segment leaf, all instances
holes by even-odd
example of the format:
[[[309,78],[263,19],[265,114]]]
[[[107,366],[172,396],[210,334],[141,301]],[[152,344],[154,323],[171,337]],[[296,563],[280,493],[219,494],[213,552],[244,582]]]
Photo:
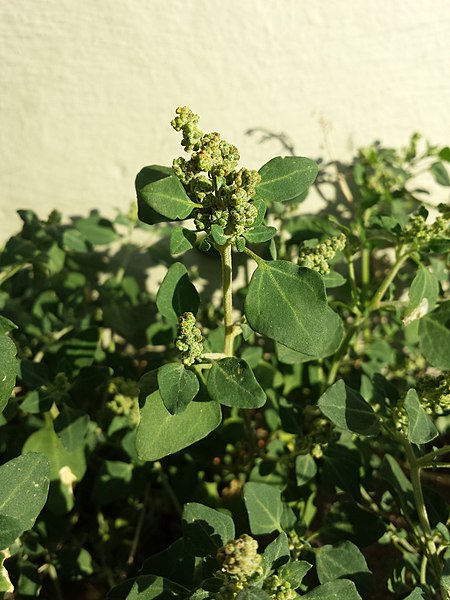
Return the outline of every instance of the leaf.
[[[353,581],[361,593],[368,593],[373,585],[373,578],[372,574],[368,568],[365,558],[356,545],[349,541],[344,541],[334,546],[328,545],[321,547],[316,554],[316,567],[319,580],[322,584],[339,579],[349,579]]]
[[[273,597],[257,586],[249,586],[243,590],[236,596],[236,600],[269,600]]]
[[[427,600],[428,597],[424,595],[426,594],[420,588],[416,587],[411,594],[404,598],[404,600]]]
[[[122,584],[113,589],[108,595],[108,599],[113,600],[119,599],[122,600],[177,600],[181,598],[187,598],[189,593],[187,589],[180,585],[161,577],[153,575],[142,575],[137,577],[129,590],[129,592],[126,596],[122,595],[115,595],[115,590],[121,588]]]
[[[195,232],[191,230],[181,227],[177,227],[172,230],[170,241],[170,253],[173,255],[177,254],[181,254],[191,249],[194,245],[197,237]]]
[[[411,284],[409,291],[410,302],[405,312],[404,325],[408,324],[412,321],[423,316],[433,310],[439,295],[439,282],[435,274],[426,268],[421,264]]]
[[[370,406],[358,392],[346,386],[343,380],[339,380],[325,391],[319,399],[318,405],[324,415],[328,417],[335,425],[341,429],[362,435],[371,436],[376,435],[380,430],[377,416]]]
[[[450,186],[450,178],[446,169],[441,162],[436,162],[431,165],[430,170],[434,178],[437,183],[443,186]]]
[[[450,147],[446,146],[441,149],[439,153],[439,158],[447,162],[450,162]]]
[[[148,218],[145,209],[148,208],[160,215],[170,220],[185,219],[190,215],[195,205],[188,197],[180,181],[174,174],[172,170],[167,168],[156,165],[145,167],[138,173],[135,184],[138,201],[139,218],[145,222],[151,224],[155,222],[152,217]]]
[[[291,585],[292,589],[298,588],[301,584],[303,579],[306,574],[312,567],[312,565],[306,561],[301,560],[299,561],[294,561],[282,566],[278,573],[280,579],[287,582]]]
[[[256,243],[254,244],[262,243],[268,241],[274,237],[277,232],[276,228],[269,226],[263,225],[261,224],[251,229],[244,234],[244,237],[251,243]]]
[[[387,454],[384,456],[380,471],[380,477],[387,482],[394,496],[398,506],[401,508],[404,514],[411,516],[415,514],[415,504],[413,490],[411,483],[405,475],[395,459],[391,455]]]
[[[362,600],[361,596],[359,595],[354,583],[346,579],[342,579],[335,581],[326,583],[316,588],[302,597],[305,600],[344,600]]]
[[[182,413],[171,415],[165,407],[157,388],[157,373],[153,371],[141,377],[140,386],[140,422],[137,429],[136,438],[136,447],[138,455],[142,460],[151,461],[158,460],[187,447],[205,437],[219,425],[221,420],[221,413],[219,405],[213,401],[192,401]]]
[[[15,345],[11,338],[6,335],[0,335],[0,413],[3,411],[7,404],[15,385],[17,373],[18,373],[18,360],[16,357],[17,350]]]
[[[82,411],[70,407],[64,404],[60,408],[60,413],[54,422],[54,428],[63,445],[67,450],[75,452],[85,438],[87,433],[90,420],[88,415]]]
[[[249,517],[250,529],[253,535],[260,535],[269,534],[275,531],[282,531],[281,520],[283,513],[283,503],[281,499],[281,491],[267,484],[261,483],[247,482],[244,487],[244,501]]]
[[[8,333],[13,330],[18,328],[17,325],[7,318],[1,315],[0,316],[0,336],[4,336],[3,335]]]
[[[314,358],[325,357],[337,350],[343,335],[342,319],[327,305],[324,283],[321,276],[315,271],[298,266],[286,261],[261,261],[251,279],[245,303],[245,314],[249,324],[252,329],[296,351]]]
[[[436,310],[424,316],[419,323],[419,338],[420,350],[431,365],[440,369],[445,370],[450,369],[450,300],[439,306]]]
[[[94,215],[81,219],[77,219],[74,223],[75,229],[79,231],[85,239],[95,245],[104,245],[109,244],[116,240],[118,236],[112,224],[109,220],[103,218],[98,215]]]
[[[219,549],[235,537],[235,529],[233,520],[230,516],[198,503],[187,503],[184,507],[182,516],[184,537],[187,543],[191,548],[196,557],[202,557],[210,555],[215,556]]]
[[[180,537],[167,548],[148,558],[144,562],[140,571],[141,575],[150,574],[164,577],[176,583],[190,587],[192,586],[192,579],[194,571],[195,557],[191,549],[187,547],[186,539]]]
[[[234,357],[227,357],[218,361],[214,361],[207,378],[207,389],[209,394],[212,399],[226,406],[234,406],[240,408],[258,408],[264,405],[266,399],[266,395],[256,379],[250,367],[245,360]]]
[[[166,318],[169,322],[174,324],[178,322],[178,317],[185,312],[191,312],[196,316],[200,302],[198,293],[194,285],[190,282],[187,269],[181,262],[176,262],[171,265],[164,278],[158,291],[156,298],[157,307],[161,315]]]
[[[166,408],[172,415],[183,412],[189,403],[193,400],[198,393],[200,388],[199,382],[195,374],[180,363],[168,363],[159,368],[157,376],[159,392]]]
[[[23,532],[32,528],[37,517],[41,511],[46,501],[49,487],[49,465],[47,459],[41,454],[33,453],[20,456],[0,466],[0,549],[7,549]]]
[[[223,228],[216,224],[211,225],[211,236],[216,244],[220,246],[225,245],[228,239],[224,232]]]
[[[432,440],[437,437],[439,433],[431,419],[422,406],[415,389],[409,389],[404,400],[404,407],[408,416],[408,438],[412,443],[419,444],[424,444]]]
[[[290,558],[290,553],[288,537],[283,530],[265,549],[263,555],[263,564],[265,573],[268,574],[272,571],[276,571],[283,565],[289,562]]]
[[[326,288],[334,288],[339,287],[345,284],[347,280],[339,273],[335,271],[332,271],[326,275],[322,275]]]
[[[260,168],[259,173],[261,177],[261,181],[256,189],[256,195],[264,200],[268,202],[281,202],[290,200],[304,193],[315,180],[318,172],[318,168],[316,163],[308,158],[287,156],[289,157],[275,157]]]
[[[309,453],[305,455],[297,455],[295,462],[295,469],[297,484],[299,487],[307,484],[310,480],[314,478],[317,472],[317,467],[315,462],[313,458]]]

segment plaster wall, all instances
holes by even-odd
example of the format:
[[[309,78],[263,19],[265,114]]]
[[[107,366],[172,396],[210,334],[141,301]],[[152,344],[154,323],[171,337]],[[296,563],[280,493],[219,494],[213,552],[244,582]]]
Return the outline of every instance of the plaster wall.
[[[144,164],[170,164],[173,157],[180,155],[179,136],[168,126],[176,106],[187,104],[201,116],[201,126],[205,131],[218,130],[241,150],[242,164],[255,169],[281,151],[279,143],[273,140],[260,145],[258,136],[245,135],[249,127],[289,134],[299,155],[347,160],[355,148],[380,138],[384,144],[403,145],[413,131],[419,131],[435,143],[450,144],[450,4],[449,0],[130,0],[0,0],[0,242],[20,226],[15,210],[30,207],[43,216],[56,207],[65,214],[85,214],[94,207],[111,215],[116,207],[125,211],[134,198],[134,176]]]

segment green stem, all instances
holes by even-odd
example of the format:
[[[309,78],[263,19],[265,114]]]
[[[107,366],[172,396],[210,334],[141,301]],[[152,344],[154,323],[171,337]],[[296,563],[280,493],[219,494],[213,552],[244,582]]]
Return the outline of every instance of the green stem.
[[[352,297],[354,308],[353,310],[357,311],[359,314],[359,307],[358,309],[359,301],[359,297],[358,290],[356,284],[356,280],[354,266],[351,256],[347,256],[347,260],[349,280],[350,284]]]
[[[419,467],[430,467],[435,466],[434,462],[437,457],[443,455],[450,453],[450,446],[448,445],[441,448],[432,451],[424,455],[417,459],[417,463]]]
[[[409,255],[408,253],[404,254],[400,253],[396,261],[376,292],[371,301],[368,307],[369,311],[375,310],[379,308],[381,301],[390,285],[393,281],[407,259],[408,259]]]
[[[367,294],[370,281],[370,248],[366,244],[366,239],[365,232],[368,226],[371,210],[367,209],[363,212],[362,219],[362,231],[360,227],[362,241],[361,254],[361,283],[362,299],[364,303],[367,299]]]
[[[154,469],[158,472],[161,483],[165,491],[169,497],[178,515],[181,516],[183,511],[183,509],[172,487],[166,474],[163,469],[162,465],[160,461],[156,461],[153,465]]]
[[[437,553],[436,546],[434,542],[426,508],[420,478],[420,466],[416,457],[412,446],[408,440],[402,439],[406,455],[410,468],[410,475],[414,498],[419,521],[422,531],[427,556],[438,582],[440,581],[441,573],[441,567]]]
[[[225,338],[224,347],[224,355],[229,357],[233,355],[233,345],[234,337],[232,311],[232,248],[230,243],[228,243],[223,246],[218,247],[221,258],[222,272],[223,309],[224,315]]]
[[[365,319],[359,316],[355,321],[349,328],[340,346],[334,356],[332,364],[328,375],[327,384],[330,385],[334,383],[340,368],[342,360],[346,353],[352,339],[354,335],[357,331]]]

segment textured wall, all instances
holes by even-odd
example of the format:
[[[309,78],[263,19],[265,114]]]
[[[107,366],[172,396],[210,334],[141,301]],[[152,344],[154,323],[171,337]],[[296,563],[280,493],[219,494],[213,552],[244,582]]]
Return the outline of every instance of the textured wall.
[[[175,106],[188,103],[201,117],[203,130],[218,130],[241,149],[242,164],[256,168],[281,150],[275,141],[259,145],[256,138],[244,135],[249,127],[261,127],[290,134],[300,155],[348,158],[353,148],[378,138],[388,144],[402,144],[415,129],[437,143],[450,143],[450,1],[442,0],[227,0],[4,0],[0,1],[0,153],[0,240],[17,228],[19,222],[14,212],[19,208],[33,208],[42,216],[55,206],[67,214],[85,213],[92,208],[126,208],[134,198],[133,182],[135,174],[144,164],[167,164],[180,153],[179,136],[168,127]],[[324,146],[324,121],[329,122],[328,147]]]

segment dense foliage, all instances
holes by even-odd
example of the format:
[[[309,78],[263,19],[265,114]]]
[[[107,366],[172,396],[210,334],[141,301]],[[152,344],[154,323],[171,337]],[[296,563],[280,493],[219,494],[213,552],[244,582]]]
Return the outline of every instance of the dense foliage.
[[[239,152],[217,133],[203,134],[197,115],[184,106],[172,122],[189,157],[175,159],[172,167],[146,166],[136,177],[138,208],[111,221],[97,214],[65,220],[55,211],[44,221],[31,211],[20,211],[23,230],[9,239],[0,256],[0,566],[0,591],[8,598],[145,600],[150,599],[291,599],[302,597],[308,600],[406,598],[410,600],[450,599],[450,540],[447,478],[450,425],[450,302],[448,295],[449,207],[435,202],[422,183],[449,187],[450,149],[430,146],[414,135],[407,147],[396,151],[377,144],[359,151],[351,165],[321,164],[295,155],[274,158],[257,171],[238,167]],[[325,209],[307,216],[300,206],[312,184],[327,201]]]

